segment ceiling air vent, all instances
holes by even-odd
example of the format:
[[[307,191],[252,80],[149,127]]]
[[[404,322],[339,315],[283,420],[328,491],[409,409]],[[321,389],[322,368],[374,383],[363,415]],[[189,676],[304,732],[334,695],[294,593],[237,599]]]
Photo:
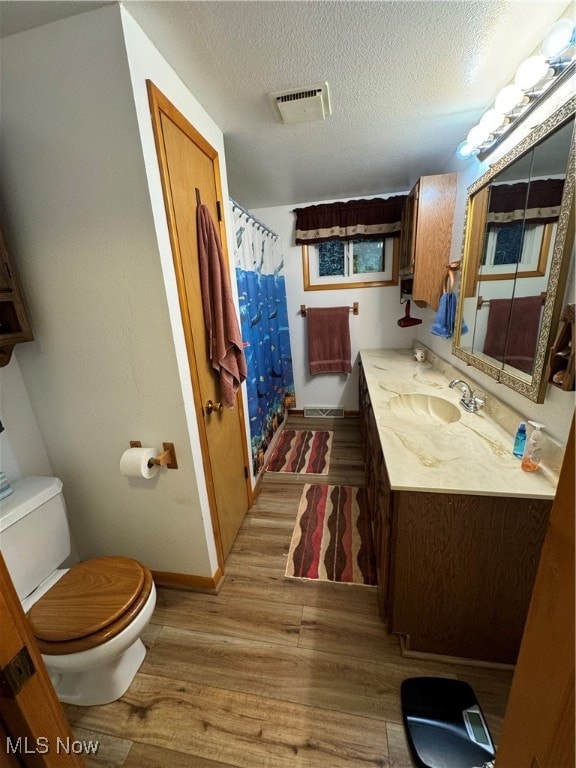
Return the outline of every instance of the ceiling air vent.
[[[275,110],[281,121],[287,124],[294,123],[322,120],[331,114],[328,83],[323,83],[317,85],[294,89],[270,95],[275,106]]]

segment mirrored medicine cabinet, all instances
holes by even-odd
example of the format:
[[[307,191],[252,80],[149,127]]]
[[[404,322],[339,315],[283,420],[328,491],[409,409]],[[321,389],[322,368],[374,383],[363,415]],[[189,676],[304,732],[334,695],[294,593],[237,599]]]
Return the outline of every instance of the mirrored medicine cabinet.
[[[452,351],[454,355],[534,402],[543,402],[547,386],[546,372],[548,351],[555,335],[562,306],[573,299],[566,295],[566,282],[574,257],[574,176],[575,172],[574,121],[576,97],[571,97],[568,101],[497,162],[468,189],[462,260],[462,274],[455,334]],[[469,332],[461,333],[462,318]]]

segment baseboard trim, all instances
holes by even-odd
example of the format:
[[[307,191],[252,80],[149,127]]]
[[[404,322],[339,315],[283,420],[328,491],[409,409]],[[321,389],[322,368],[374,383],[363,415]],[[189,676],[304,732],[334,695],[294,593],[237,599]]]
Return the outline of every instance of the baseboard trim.
[[[492,669],[508,670],[513,671],[516,666],[512,664],[483,660],[471,659],[446,655],[413,650],[409,649],[404,635],[399,634],[401,654],[404,658],[416,659],[426,661],[433,661],[442,663],[455,664]]]
[[[296,416],[300,417],[304,417],[304,409],[288,409],[288,415]],[[345,410],[344,413],[344,418],[355,418],[359,417],[359,411],[357,410],[353,411],[349,411]]]
[[[156,586],[160,586],[168,588],[202,592],[213,594],[218,594],[225,578],[222,571],[219,567],[212,577],[205,577],[192,574],[187,574],[167,572],[154,570],[151,571]]]

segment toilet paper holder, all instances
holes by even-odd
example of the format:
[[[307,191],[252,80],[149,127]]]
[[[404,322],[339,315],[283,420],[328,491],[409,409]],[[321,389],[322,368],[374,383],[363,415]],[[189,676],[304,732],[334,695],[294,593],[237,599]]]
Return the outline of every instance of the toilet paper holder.
[[[173,443],[163,443],[163,452],[153,459],[149,460],[148,465],[150,468],[155,465],[161,466],[165,466],[169,469],[177,469],[178,467],[174,445]],[[130,441],[130,448],[138,448],[142,447],[141,441]]]

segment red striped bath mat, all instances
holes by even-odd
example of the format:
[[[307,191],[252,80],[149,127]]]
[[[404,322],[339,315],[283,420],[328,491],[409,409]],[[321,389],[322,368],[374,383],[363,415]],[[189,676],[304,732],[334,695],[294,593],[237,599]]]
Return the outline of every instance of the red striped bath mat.
[[[267,471],[274,472],[300,473],[311,474],[328,474],[333,435],[332,431],[313,431],[284,429],[266,467]]]
[[[285,576],[289,577],[370,585],[377,585],[377,580],[371,526],[366,505],[366,489],[362,487],[305,484],[289,551]]]

